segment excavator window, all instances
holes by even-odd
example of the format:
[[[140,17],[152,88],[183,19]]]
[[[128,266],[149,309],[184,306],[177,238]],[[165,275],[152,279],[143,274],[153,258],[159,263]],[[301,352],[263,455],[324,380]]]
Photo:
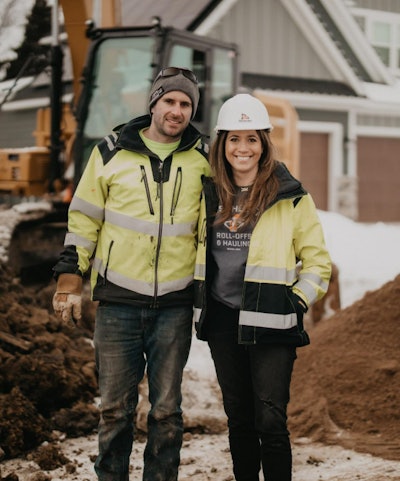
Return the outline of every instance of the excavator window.
[[[128,121],[132,118],[146,113],[148,91],[152,75],[152,55],[151,38],[125,38],[106,39],[100,45],[97,54],[93,73],[92,88],[92,97],[89,107],[85,130],[86,137],[99,139],[111,131],[115,126]]]
[[[90,70],[90,75],[86,81],[84,100],[86,108],[81,111],[86,112],[81,118],[81,137],[79,145],[79,160],[75,165],[77,170],[75,179],[79,179],[86,165],[93,147],[106,135],[110,133],[117,126],[127,122],[131,119],[147,112],[147,101],[153,73],[152,56],[155,41],[150,37],[106,37],[97,45]]]
[[[210,130],[210,137],[213,138],[215,134],[214,129],[217,123],[217,116],[220,108],[225,101],[233,95],[234,91],[234,86],[236,82],[235,73],[232,62],[236,54],[230,50],[219,48],[215,48],[213,51],[212,68],[213,75],[211,81],[211,95]]]
[[[191,69],[199,80],[200,98],[198,109],[193,123],[202,131],[212,135],[212,130],[216,123],[218,111],[224,101],[233,94],[236,82],[233,60],[236,54],[228,49],[215,46],[212,48],[203,47],[203,49],[176,44],[171,49],[170,65],[179,66]]]
[[[194,122],[203,123],[205,114],[204,109],[204,104],[206,100],[205,95],[206,69],[206,51],[198,50],[185,46],[176,44],[173,47],[171,52],[170,65],[188,68],[194,72],[199,82],[200,98],[199,103]]]

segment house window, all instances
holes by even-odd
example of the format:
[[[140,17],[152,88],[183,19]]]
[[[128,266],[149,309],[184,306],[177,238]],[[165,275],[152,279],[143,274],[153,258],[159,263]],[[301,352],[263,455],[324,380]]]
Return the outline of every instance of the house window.
[[[372,44],[383,62],[386,66],[390,67],[390,57],[391,35],[392,33],[390,24],[383,22],[372,22]]]
[[[400,76],[400,14],[389,12],[354,8],[352,12],[357,22],[376,51],[381,60],[396,76]]]

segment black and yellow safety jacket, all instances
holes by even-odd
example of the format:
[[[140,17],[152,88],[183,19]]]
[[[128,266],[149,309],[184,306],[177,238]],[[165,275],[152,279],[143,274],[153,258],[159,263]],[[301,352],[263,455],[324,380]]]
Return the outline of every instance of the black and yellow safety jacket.
[[[284,164],[278,162],[276,171],[280,185],[277,197],[265,210],[257,222],[251,236],[244,279],[237,280],[243,284],[241,306],[239,316],[239,343],[248,344],[281,342],[299,346],[308,344],[309,340],[302,323],[303,315],[310,305],[326,293],[331,275],[331,260],[326,248],[322,229],[313,200],[300,184],[289,172]],[[204,180],[204,191],[199,228],[199,242],[197,254],[195,276],[195,325],[199,339],[206,339],[207,324],[213,322],[213,312],[207,312],[207,302],[213,277],[213,262],[207,237],[211,238],[211,231],[218,205],[214,184],[210,178]]]
[[[184,131],[179,147],[163,161],[146,147],[139,134],[140,130],[150,125],[150,116],[146,115],[133,120],[123,126],[120,130],[105,138],[94,148],[70,205],[68,216],[68,230],[65,240],[65,248],[55,269],[56,275],[67,272],[83,275],[91,267],[92,300],[128,303],[141,306],[158,307],[193,302],[193,279],[197,242],[197,229],[203,176],[211,174],[201,134],[191,125]]]

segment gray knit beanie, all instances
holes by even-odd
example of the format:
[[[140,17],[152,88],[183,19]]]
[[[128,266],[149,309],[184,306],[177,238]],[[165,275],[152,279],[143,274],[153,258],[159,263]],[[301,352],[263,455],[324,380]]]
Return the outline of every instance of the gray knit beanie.
[[[157,101],[165,94],[172,91],[180,91],[188,95],[192,102],[192,114],[191,119],[193,119],[197,110],[199,99],[199,90],[198,85],[181,73],[176,75],[156,78],[151,88],[149,100],[149,111]]]

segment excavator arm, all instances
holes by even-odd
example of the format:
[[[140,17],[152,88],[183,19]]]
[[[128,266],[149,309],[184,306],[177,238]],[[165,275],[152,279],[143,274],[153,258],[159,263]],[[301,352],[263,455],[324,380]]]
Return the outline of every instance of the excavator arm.
[[[59,0],[64,20],[64,27],[68,37],[68,41],[71,57],[73,76],[73,85],[74,103],[77,102],[81,91],[81,76],[85,62],[90,42],[86,35],[87,26],[88,22],[94,22],[96,27],[103,28],[115,27],[121,25],[121,7],[120,0],[102,0],[101,2],[92,0]]]

